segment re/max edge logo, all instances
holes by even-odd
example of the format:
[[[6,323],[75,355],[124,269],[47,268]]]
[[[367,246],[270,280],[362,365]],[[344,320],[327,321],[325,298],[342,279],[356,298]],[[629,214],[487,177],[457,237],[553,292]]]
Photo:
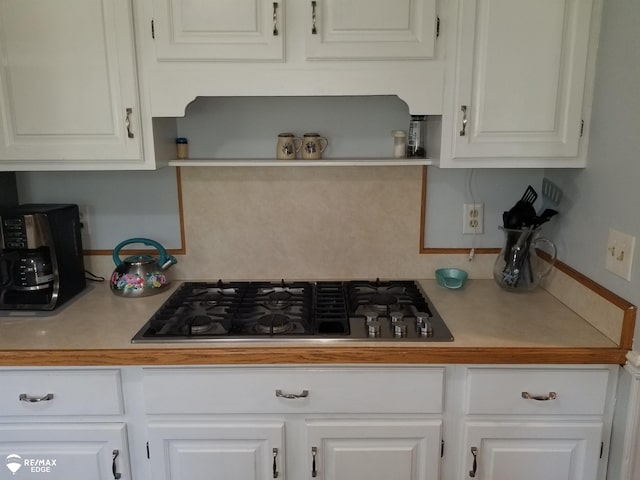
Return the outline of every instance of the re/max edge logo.
[[[11,454],[6,457],[6,466],[11,472],[13,476],[24,467],[24,471],[28,471],[32,473],[51,473],[52,469],[57,466],[57,459],[51,458],[24,458],[17,454]]]

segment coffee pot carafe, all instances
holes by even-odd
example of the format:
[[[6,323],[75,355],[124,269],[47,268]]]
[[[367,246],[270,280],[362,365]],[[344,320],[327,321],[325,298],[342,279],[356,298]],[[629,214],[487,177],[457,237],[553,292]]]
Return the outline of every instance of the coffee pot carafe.
[[[51,287],[54,280],[53,268],[49,248],[45,247],[38,248],[40,249],[22,251],[15,256],[17,257],[12,263],[12,270],[13,286],[15,290],[30,291],[39,290],[43,290]]]

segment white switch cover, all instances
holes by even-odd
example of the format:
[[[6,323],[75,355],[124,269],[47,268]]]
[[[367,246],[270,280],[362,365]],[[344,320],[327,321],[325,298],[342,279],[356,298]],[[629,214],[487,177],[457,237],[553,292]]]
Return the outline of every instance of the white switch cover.
[[[633,259],[635,244],[635,237],[610,228],[607,245],[606,262],[606,269],[630,282],[631,279],[631,270]]]

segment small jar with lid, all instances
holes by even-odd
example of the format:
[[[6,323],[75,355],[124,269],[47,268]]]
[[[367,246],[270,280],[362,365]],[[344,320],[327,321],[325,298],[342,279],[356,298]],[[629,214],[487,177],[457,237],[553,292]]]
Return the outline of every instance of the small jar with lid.
[[[406,158],[407,146],[406,140],[407,138],[405,130],[393,130],[392,133],[394,139],[393,154],[393,158]]]
[[[177,159],[187,159],[188,157],[188,141],[186,138],[182,137],[178,137],[176,140],[176,155]]]

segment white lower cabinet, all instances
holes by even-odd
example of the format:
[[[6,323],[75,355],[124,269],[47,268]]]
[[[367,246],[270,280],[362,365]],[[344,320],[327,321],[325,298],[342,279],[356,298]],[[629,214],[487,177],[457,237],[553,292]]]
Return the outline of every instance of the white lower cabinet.
[[[72,479],[95,480],[130,479],[127,446],[126,429],[124,423],[35,423],[33,424],[0,424],[0,458],[6,459],[6,469],[0,470],[0,479],[19,478],[46,478],[50,480],[67,480]]]
[[[510,479],[529,480],[596,480],[604,425],[600,422],[514,422],[496,421],[494,422],[467,422],[465,426],[468,477],[486,480],[506,480]]]
[[[442,427],[442,420],[409,419],[405,420],[320,420],[306,421],[308,466],[307,471],[310,476],[325,480],[389,480],[435,480],[439,478],[440,450]]]
[[[26,477],[25,472],[46,473],[47,479],[129,480],[197,480],[222,479],[245,480],[469,480],[605,480],[619,365],[563,365],[329,366],[304,365],[298,366],[63,368],[0,368],[0,455],[7,467],[0,466],[0,480]]]
[[[152,478],[156,480],[177,480],[181,479],[200,480],[215,478],[241,480],[265,480],[271,478],[279,478],[284,464],[284,421],[236,421],[205,421],[151,422],[149,426],[149,444]]]
[[[441,456],[444,367],[411,368],[365,367],[322,368],[316,367],[258,368],[222,368],[146,368],[143,375],[151,474],[154,480],[227,478],[237,480],[293,479],[312,478],[323,480],[435,480],[439,478]]]
[[[614,394],[617,376],[612,368],[604,367],[529,367],[471,367],[466,369],[463,429],[463,444],[461,455],[464,478],[475,478],[483,480],[506,480],[516,478],[520,480],[595,480],[605,476],[612,411],[611,400]]]
[[[110,368],[13,368],[0,370],[0,458],[5,460],[6,467],[0,468],[0,480],[26,478],[45,478],[51,480],[81,479],[86,480],[131,480],[128,444],[128,432],[125,416],[120,369]]]

